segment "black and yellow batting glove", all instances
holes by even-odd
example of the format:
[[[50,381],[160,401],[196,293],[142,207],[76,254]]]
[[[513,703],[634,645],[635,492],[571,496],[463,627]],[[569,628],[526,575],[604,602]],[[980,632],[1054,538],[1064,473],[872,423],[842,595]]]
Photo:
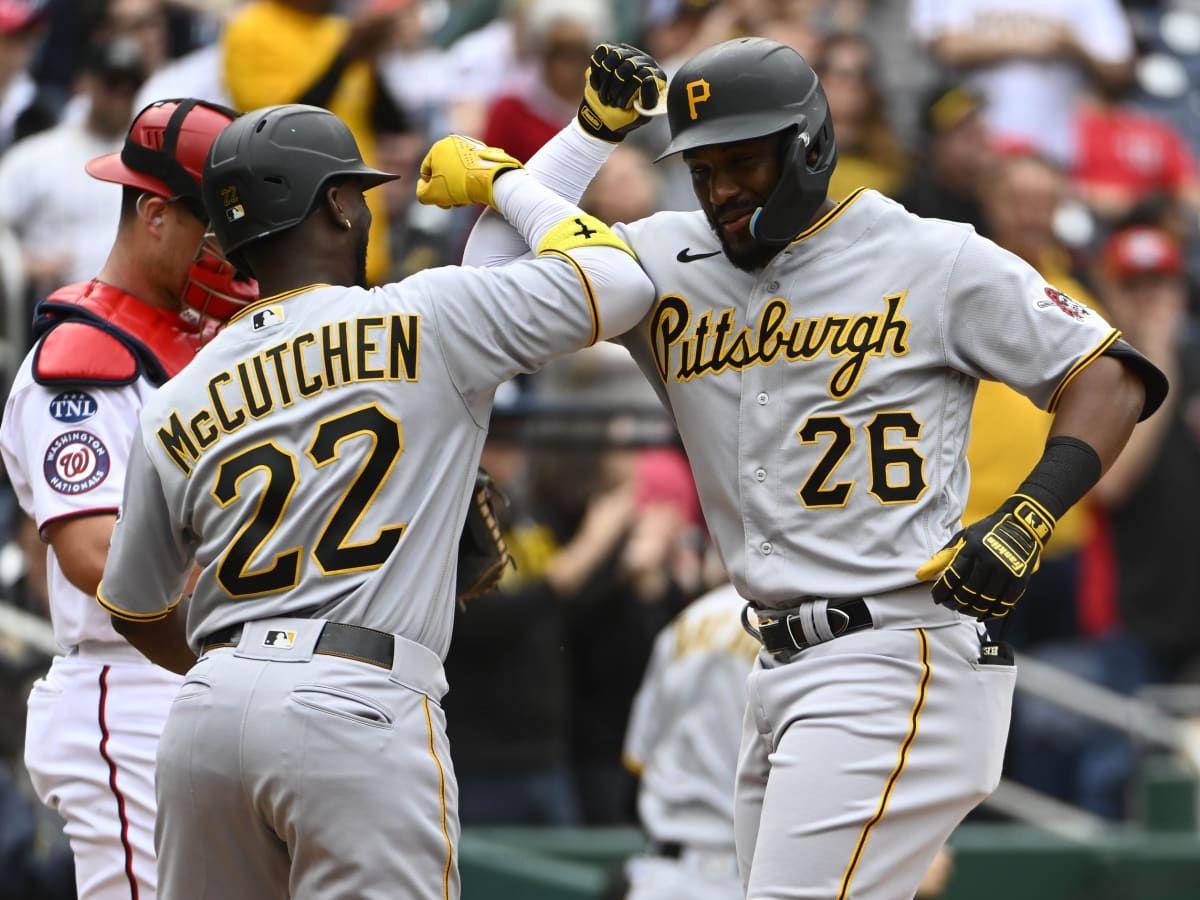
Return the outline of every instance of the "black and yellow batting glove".
[[[660,65],[647,53],[630,44],[599,44],[593,52],[585,77],[584,96],[578,111],[578,121],[587,134],[615,143],[663,111],[660,104],[666,93],[666,76]]]
[[[917,571],[917,578],[924,581],[934,580],[932,595],[935,602],[981,620],[1006,617],[1025,592],[1031,576],[1038,570],[1042,553],[1057,521],[1041,503],[1025,495],[1017,494],[1011,497],[993,514],[960,531],[939,551]]]

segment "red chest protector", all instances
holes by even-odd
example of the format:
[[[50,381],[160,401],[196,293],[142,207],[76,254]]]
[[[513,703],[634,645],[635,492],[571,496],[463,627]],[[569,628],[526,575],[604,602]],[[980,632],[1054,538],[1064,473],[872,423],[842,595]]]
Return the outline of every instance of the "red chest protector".
[[[191,331],[178,312],[152,307],[110,285],[94,280],[61,288],[39,303],[35,312],[34,339],[40,338],[33,361],[33,377],[41,385],[130,385],[141,375],[157,387],[179,372],[211,336],[215,326]]]

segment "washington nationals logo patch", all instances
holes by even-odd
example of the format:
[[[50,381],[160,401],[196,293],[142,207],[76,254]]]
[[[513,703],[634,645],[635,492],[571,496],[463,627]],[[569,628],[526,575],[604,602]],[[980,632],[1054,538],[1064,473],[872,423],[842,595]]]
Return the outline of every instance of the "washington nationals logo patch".
[[[1047,286],[1043,289],[1047,299],[1039,299],[1036,305],[1038,309],[1056,308],[1065,314],[1077,320],[1082,320],[1090,316],[1091,312],[1087,307],[1071,298],[1053,287]]]
[[[47,483],[57,492],[69,495],[77,495],[94,489],[106,479],[111,467],[111,458],[106,446],[98,437],[84,430],[73,430],[60,435],[50,444],[45,453],[43,468]]]

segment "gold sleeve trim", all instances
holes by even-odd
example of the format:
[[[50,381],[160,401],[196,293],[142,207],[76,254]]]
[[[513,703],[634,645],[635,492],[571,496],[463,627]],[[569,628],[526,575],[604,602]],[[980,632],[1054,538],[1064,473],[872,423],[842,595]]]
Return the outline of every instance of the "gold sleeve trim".
[[[1063,393],[1074,378],[1078,376],[1083,370],[1100,356],[1122,335],[1120,331],[1114,329],[1091,351],[1075,363],[1062,379],[1052,395],[1047,408],[1047,412],[1054,413]]]
[[[598,341],[601,330],[601,323],[599,310],[594,290],[586,272],[574,258],[567,253],[558,249],[550,248],[539,253],[558,256],[568,261],[574,269],[584,289],[588,303],[592,321],[592,332],[587,346],[592,346]]]
[[[928,639],[924,629],[918,628],[916,632],[920,642],[920,659],[922,675],[910,717],[908,733],[899,750],[897,763],[885,784],[876,812],[864,825],[842,879],[837,900],[846,900],[850,895],[850,885],[856,869],[868,841],[871,830],[883,817],[895,785],[906,766],[908,752],[917,737],[920,716],[924,705],[931,676]]]
[[[133,622],[150,622],[159,621],[168,617],[183,600],[182,594],[165,609],[154,613],[137,613],[122,609],[114,605],[104,597],[102,592],[103,583],[96,590],[96,599],[100,606],[112,615],[123,620]]]

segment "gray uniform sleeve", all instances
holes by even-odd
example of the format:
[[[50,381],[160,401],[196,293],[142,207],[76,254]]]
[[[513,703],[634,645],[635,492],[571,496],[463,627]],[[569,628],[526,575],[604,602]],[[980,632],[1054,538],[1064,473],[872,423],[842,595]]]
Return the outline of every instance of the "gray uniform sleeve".
[[[535,371],[550,360],[628,330],[644,316],[652,300],[652,285],[632,256],[619,249],[601,246],[571,249],[567,254],[541,257],[494,268],[448,268],[417,275],[421,288],[430,293],[450,375],[460,393],[467,397],[490,392],[517,373]]]
[[[100,605],[116,617],[136,621],[151,621],[163,618],[178,604],[192,566],[192,550],[179,524],[173,520],[160,478],[139,435],[133,442],[124,488],[124,497],[97,596]]]
[[[1060,395],[1072,378],[1098,356],[1120,335],[1099,314],[1050,285],[1029,264],[972,232],[961,246],[950,271],[940,324],[944,351],[949,365],[977,378],[1004,382],[1031,400],[1040,408],[1053,411]]]

